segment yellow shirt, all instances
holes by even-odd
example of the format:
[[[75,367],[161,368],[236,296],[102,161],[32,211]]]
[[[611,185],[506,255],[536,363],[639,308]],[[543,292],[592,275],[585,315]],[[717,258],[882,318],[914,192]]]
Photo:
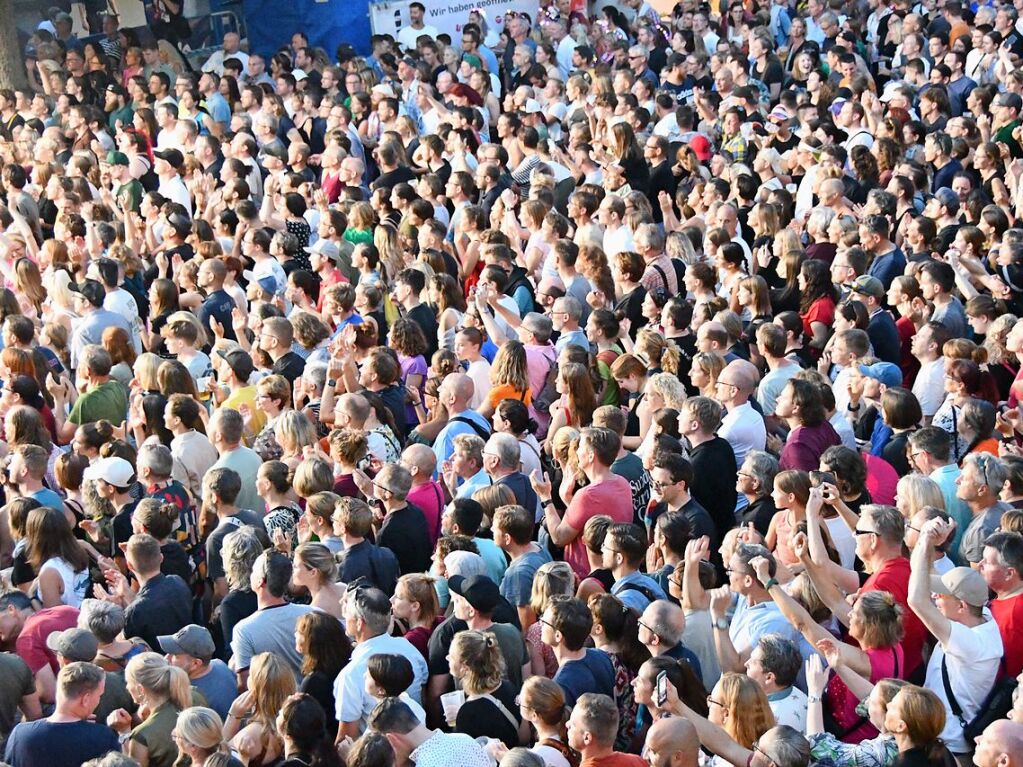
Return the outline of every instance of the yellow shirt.
[[[251,385],[232,391],[220,407],[239,410],[242,405],[247,405],[252,413],[251,431],[253,435],[261,433],[266,424],[267,418],[265,413],[256,407],[256,387]]]

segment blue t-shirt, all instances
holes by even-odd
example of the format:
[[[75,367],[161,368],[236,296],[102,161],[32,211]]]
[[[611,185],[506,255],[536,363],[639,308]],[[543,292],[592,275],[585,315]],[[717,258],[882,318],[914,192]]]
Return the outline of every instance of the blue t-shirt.
[[[192,680],[192,685],[202,693],[210,707],[220,715],[222,719],[226,719],[231,704],[237,696],[237,680],[235,675],[224,662],[218,659],[212,659],[208,673]]]
[[[79,767],[85,761],[102,756],[111,751],[121,751],[117,735],[113,730],[104,724],[86,721],[58,723],[42,720],[20,723],[12,731],[6,746],[4,761],[12,767]]]
[[[603,694],[614,699],[614,682],[615,672],[609,657],[604,651],[588,648],[583,659],[568,661],[559,668],[554,678],[564,691],[567,705],[574,706],[579,696],[587,692]]]
[[[513,606],[518,607],[530,604],[532,584],[535,575],[540,566],[552,560],[545,547],[538,550],[528,552],[509,564],[500,583],[500,594]]]
[[[40,502],[42,506],[48,507],[60,510],[64,508],[62,499],[55,491],[44,487],[30,494],[31,497]]]

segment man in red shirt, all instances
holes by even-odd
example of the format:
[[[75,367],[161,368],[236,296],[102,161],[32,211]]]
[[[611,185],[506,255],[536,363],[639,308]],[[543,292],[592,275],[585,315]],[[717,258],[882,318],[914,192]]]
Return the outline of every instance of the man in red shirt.
[[[1023,669],[1023,575],[1023,535],[1010,532],[999,532],[991,536],[985,541],[982,558],[979,564],[980,571],[990,590],[996,594],[995,599],[990,602],[989,607],[1001,633],[1004,649],[1004,673],[1015,678]]]
[[[579,468],[589,480],[589,484],[574,494],[563,518],[552,504],[551,483],[547,477],[539,478],[534,471],[530,480],[544,510],[546,528],[554,545],[565,547],[564,557],[579,578],[585,578],[590,570],[585,545],[580,535],[590,517],[602,514],[610,515],[614,522],[629,523],[633,518],[631,486],[627,480],[611,471],[611,466],[616,459],[621,445],[620,437],[608,428],[591,428],[582,429],[577,452]]]
[[[40,702],[46,704],[55,702],[58,662],[56,655],[47,645],[47,637],[52,633],[76,627],[79,613],[78,609],[65,605],[61,605],[36,612],[28,596],[17,590],[0,595],[0,639],[6,644],[14,643],[16,653],[27,664],[33,675]]]
[[[580,767],[647,767],[646,761],[638,755],[614,751],[613,745],[618,731],[619,715],[617,704],[607,695],[592,693],[585,693],[578,698],[567,724],[568,744],[582,756]]]

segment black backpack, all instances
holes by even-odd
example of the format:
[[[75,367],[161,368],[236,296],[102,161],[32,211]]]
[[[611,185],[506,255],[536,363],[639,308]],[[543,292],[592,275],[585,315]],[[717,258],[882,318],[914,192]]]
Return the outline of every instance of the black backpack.
[[[1005,718],[1013,705],[1013,695],[1018,683],[1017,679],[1005,673],[1005,661],[1003,656],[999,670],[999,676],[972,721],[967,722],[963,716],[963,712],[952,691],[945,657],[943,655],[941,667],[943,687],[952,712],[962,726],[965,740],[969,745],[994,721]]]

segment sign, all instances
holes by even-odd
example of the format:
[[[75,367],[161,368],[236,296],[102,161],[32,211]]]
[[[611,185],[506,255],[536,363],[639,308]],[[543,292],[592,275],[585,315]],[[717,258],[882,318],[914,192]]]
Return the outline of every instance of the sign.
[[[460,37],[463,25],[468,22],[470,11],[482,9],[486,15],[490,33],[500,34],[504,27],[505,14],[511,11],[528,13],[535,25],[539,7],[539,0],[476,0],[470,3],[459,0],[426,0],[424,24],[436,28],[438,32],[450,35],[453,45],[460,48]],[[374,34],[389,34],[396,37],[403,27],[410,23],[408,7],[411,0],[386,0],[382,2],[371,2],[369,6],[371,25]]]

